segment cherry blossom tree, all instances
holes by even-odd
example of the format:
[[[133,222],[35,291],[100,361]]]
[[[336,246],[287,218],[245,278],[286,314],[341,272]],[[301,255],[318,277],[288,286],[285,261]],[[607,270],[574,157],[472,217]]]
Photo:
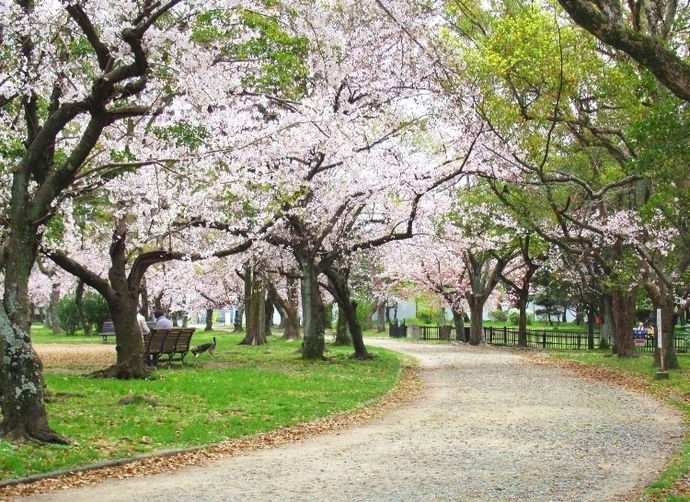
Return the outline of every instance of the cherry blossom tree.
[[[0,11],[3,27],[3,59],[0,103],[4,125],[0,142],[7,147],[3,153],[4,202],[3,207],[7,229],[2,236],[0,266],[4,271],[3,308],[0,312],[0,345],[3,355],[0,371],[3,420],[0,426],[0,436],[18,440],[29,437],[43,441],[68,442],[49,427],[43,398],[44,388],[41,363],[30,344],[30,313],[28,297],[28,278],[34,263],[43,228],[61,202],[74,194],[89,157],[112,124],[148,115],[156,105],[154,100],[137,101],[150,84],[151,64],[164,54],[151,49],[172,39],[171,25],[160,22],[164,15],[187,17],[195,8],[190,4],[175,0],[158,4],[147,2],[136,4],[120,2],[105,10],[94,4],[66,3],[47,0],[37,2],[19,1],[5,4]]]

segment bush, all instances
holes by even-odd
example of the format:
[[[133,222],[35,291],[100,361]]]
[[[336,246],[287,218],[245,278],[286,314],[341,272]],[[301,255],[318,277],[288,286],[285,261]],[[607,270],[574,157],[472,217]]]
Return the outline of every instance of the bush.
[[[502,309],[498,309],[489,313],[490,318],[494,321],[499,322],[506,322],[508,318],[507,314],[506,312],[501,310]]]
[[[515,308],[510,308],[507,314],[507,319],[509,323],[516,326],[519,324],[519,320],[520,314],[519,309]],[[535,319],[535,315],[533,311],[527,309],[526,314],[526,325],[532,325]]]
[[[94,291],[89,291],[84,295],[83,302],[83,306],[87,321],[97,331],[102,327],[103,322],[111,317],[107,303],[101,294]]]
[[[61,325],[67,335],[74,335],[77,330],[81,327],[81,323],[74,296],[65,296],[58,301],[55,307],[55,311]]]
[[[416,316],[422,325],[432,325],[443,324],[444,320],[441,313],[438,309],[422,308],[418,308],[417,311]]]

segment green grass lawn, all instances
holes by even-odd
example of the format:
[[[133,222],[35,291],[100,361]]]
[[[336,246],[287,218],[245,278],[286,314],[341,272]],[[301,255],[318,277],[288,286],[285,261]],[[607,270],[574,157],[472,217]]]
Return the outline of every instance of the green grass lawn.
[[[215,358],[206,353],[197,358],[187,356],[185,364],[161,365],[149,380],[123,380],[87,378],[84,373],[103,366],[89,367],[82,362],[57,366],[46,365],[44,373],[49,398],[47,405],[51,428],[75,442],[70,446],[28,444],[18,445],[0,441],[0,479],[10,479],[88,464],[96,461],[122,458],[148,452],[213,444],[228,439],[274,430],[363,406],[390,390],[397,380],[401,364],[397,355],[382,349],[370,348],[376,359],[364,362],[351,360],[352,347],[327,347],[327,361],[303,361],[297,352],[300,342],[288,342],[271,335],[268,345],[255,347],[237,345],[243,336],[221,331],[204,332],[200,330],[193,338],[194,345],[210,341],[214,335],[218,344]],[[44,328],[35,327],[32,331],[33,344],[89,343],[105,345],[100,337],[53,335]]]

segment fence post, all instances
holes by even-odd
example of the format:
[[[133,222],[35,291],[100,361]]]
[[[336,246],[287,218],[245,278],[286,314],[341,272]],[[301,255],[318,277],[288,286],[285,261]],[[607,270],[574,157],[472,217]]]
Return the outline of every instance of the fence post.
[[[545,348],[546,348],[547,344],[547,338],[546,331],[544,331],[542,335],[542,347]]]

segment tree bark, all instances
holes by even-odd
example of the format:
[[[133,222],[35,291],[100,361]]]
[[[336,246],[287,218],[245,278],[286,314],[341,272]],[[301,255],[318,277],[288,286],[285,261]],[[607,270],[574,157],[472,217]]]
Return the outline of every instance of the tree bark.
[[[599,1],[583,0],[558,0],[561,6],[575,22],[603,42],[626,53],[638,63],[646,68],[665,86],[679,98],[690,103],[690,67],[673,49],[673,44],[668,44],[663,35],[659,37],[651,36],[634,29],[630,26],[626,26],[626,15],[622,12],[621,3],[616,0],[603,0]]]
[[[636,357],[639,355],[636,348],[634,340],[633,332],[635,321],[635,311],[637,287],[624,290],[616,287],[612,292],[612,303],[614,318],[617,356],[622,358],[631,357]]]
[[[38,246],[38,234],[25,207],[26,199],[20,195],[28,193],[21,187],[16,187],[25,180],[20,173],[15,173],[13,183],[12,222],[4,254],[5,266],[2,305],[0,312],[0,347],[2,354],[0,361],[0,404],[2,411],[2,421],[0,425],[0,437],[14,441],[22,441],[29,438],[42,442],[69,444],[69,440],[54,432],[49,426],[44,398],[45,392],[42,363],[32,346],[30,337],[31,313],[28,291],[29,275],[36,259]]]
[[[84,281],[78,281],[75,293],[75,302],[80,320],[85,336],[91,336],[91,325],[86,314],[83,301],[85,288]]]
[[[453,321],[455,329],[456,335],[456,341],[468,342],[467,338],[466,340],[464,325],[464,312],[457,312],[453,311]]]
[[[266,326],[265,318],[266,310],[265,306],[266,292],[266,288],[262,273],[255,265],[251,267],[246,267],[244,272],[246,309],[247,316],[246,321],[246,333],[244,338],[239,344],[256,346],[257,345],[263,345],[267,343],[265,328]]]
[[[205,325],[205,331],[212,331],[213,329],[213,319],[214,309],[210,308],[206,310]]]
[[[385,323],[386,309],[387,302],[388,301],[384,300],[379,302],[377,305],[377,333],[382,333],[386,331]]]
[[[344,311],[340,305],[338,305],[338,317],[336,327],[336,335],[334,340],[333,345],[340,346],[348,346],[352,344],[352,338],[350,334],[348,326],[348,322]]]
[[[467,300],[469,304],[470,314],[470,336],[469,345],[483,345],[485,342],[483,330],[483,309],[487,298],[483,295],[478,295],[467,292]]]
[[[307,257],[297,253],[296,256],[302,270],[302,299],[304,323],[304,339],[302,349],[302,357],[305,359],[324,359],[325,343],[325,337],[326,316],[325,307],[319,287],[316,268],[313,262]]]

